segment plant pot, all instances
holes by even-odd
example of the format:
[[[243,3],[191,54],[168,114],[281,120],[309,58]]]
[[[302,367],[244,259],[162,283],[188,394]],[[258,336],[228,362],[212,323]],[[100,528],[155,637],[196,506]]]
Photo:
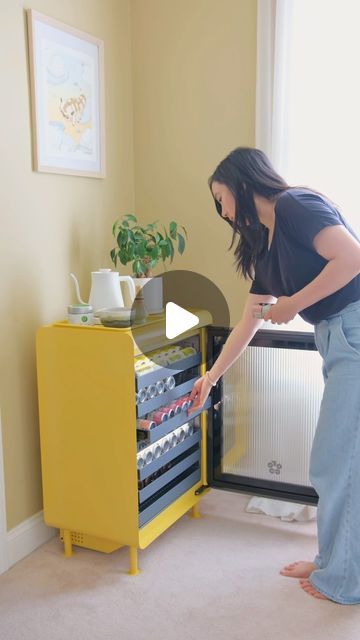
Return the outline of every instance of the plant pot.
[[[144,287],[144,303],[148,314],[156,314],[164,312],[163,301],[163,281],[162,276],[155,276],[157,277],[141,278],[133,277],[135,287]]]

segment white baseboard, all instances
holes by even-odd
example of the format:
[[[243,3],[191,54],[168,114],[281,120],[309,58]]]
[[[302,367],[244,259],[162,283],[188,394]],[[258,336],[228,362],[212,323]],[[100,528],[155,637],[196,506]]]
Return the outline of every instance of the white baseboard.
[[[25,557],[37,548],[49,540],[57,534],[58,530],[47,526],[43,520],[43,511],[41,511],[18,525],[7,533],[6,568],[3,567],[3,572]]]

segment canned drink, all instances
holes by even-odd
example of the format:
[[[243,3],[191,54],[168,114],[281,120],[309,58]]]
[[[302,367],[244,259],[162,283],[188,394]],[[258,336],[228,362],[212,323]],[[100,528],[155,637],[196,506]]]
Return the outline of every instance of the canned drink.
[[[180,406],[181,411],[187,411],[188,407],[189,406],[187,401],[182,398],[177,405]]]
[[[180,351],[181,347],[178,345],[173,345],[164,350],[162,352],[166,358],[168,358]]]
[[[179,415],[177,414],[181,413],[181,408],[179,404],[175,402],[174,402],[170,404],[169,403],[168,407],[173,410],[175,415]]]
[[[150,399],[154,398],[157,394],[157,389],[155,384],[152,384],[148,386],[146,390],[146,398],[148,399]]]
[[[185,440],[186,434],[185,429],[182,427],[180,427],[177,431],[178,439],[178,443],[183,442],[184,438]]]
[[[142,452],[143,454],[145,465],[146,465],[150,464],[153,460],[154,459],[154,455],[152,449],[152,447],[149,447]]]
[[[167,437],[163,439],[161,445],[162,443],[162,452],[163,454],[167,453],[170,449],[170,439],[171,438]]]
[[[194,432],[194,425],[191,423],[185,423],[187,424],[183,425],[184,428],[186,433],[186,437],[190,437]]]
[[[161,410],[154,412],[150,414],[148,414],[148,418],[152,420],[158,425],[168,420],[168,414],[165,412]]]
[[[184,347],[182,350],[186,357],[189,357],[196,354],[197,352],[195,348],[193,347]]]
[[[169,437],[170,441],[170,447],[172,448],[176,446],[178,442],[178,438],[176,433],[175,431],[171,433]]]
[[[273,305],[270,303],[257,303],[259,304],[254,306],[259,306],[261,310],[257,311],[253,311],[253,316],[254,318],[263,319],[266,314],[271,308]]]
[[[137,395],[138,404],[140,404],[146,401],[147,397],[147,392],[146,388],[142,388],[138,390]]]
[[[163,353],[157,353],[152,356],[153,361],[157,364],[155,365],[162,367],[167,365],[167,360]]]
[[[145,365],[136,365],[135,363],[135,371],[136,375],[140,376],[145,374],[146,373],[150,373],[151,371],[150,367],[149,367]]]
[[[137,467],[139,470],[143,468],[144,467],[146,463],[145,462],[145,458],[143,452],[142,452],[137,455]]]
[[[141,430],[142,431],[147,431],[156,427],[156,422],[152,420],[144,419],[138,419],[137,422],[137,429]]]
[[[161,456],[162,452],[162,448],[160,442],[156,442],[153,446],[152,449],[153,457],[154,459],[158,459]]]
[[[175,378],[172,376],[168,376],[164,381],[165,389],[168,390],[172,390],[175,386],[176,385]]]
[[[168,414],[168,419],[174,418],[173,417],[175,416],[175,412],[174,409],[169,406],[163,406],[161,410]]]
[[[165,391],[165,385],[163,380],[158,380],[155,384],[157,390],[157,394],[160,395]]]
[[[185,358],[186,357],[181,351],[177,351],[177,352],[172,353],[168,356],[167,361],[168,359],[168,364],[170,365]]]

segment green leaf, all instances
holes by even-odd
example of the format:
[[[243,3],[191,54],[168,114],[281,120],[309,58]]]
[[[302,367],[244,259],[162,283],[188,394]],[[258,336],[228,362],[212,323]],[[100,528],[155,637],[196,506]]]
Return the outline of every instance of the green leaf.
[[[178,250],[181,256],[183,254],[185,247],[185,240],[183,236],[179,233],[178,234]]]
[[[147,268],[142,261],[143,260],[138,259],[134,261],[133,265],[134,273],[138,274],[139,275],[146,273]]]
[[[134,258],[135,250],[135,245],[133,242],[129,241],[128,244],[128,261],[130,261]]]
[[[122,250],[118,252],[118,256],[120,260],[121,264],[126,265],[128,261],[127,256],[127,252],[123,250]]]
[[[154,222],[149,224],[148,227],[152,229],[155,229],[157,224],[158,224],[159,221],[158,220]]]
[[[142,272],[140,271],[139,270],[139,266],[141,265],[141,261],[138,259],[133,261],[133,273],[137,275],[140,273]]]
[[[139,258],[143,258],[144,257],[146,253],[146,249],[145,244],[144,242],[141,242],[136,245],[136,247],[135,252],[138,257],[139,255]]]
[[[115,248],[113,249],[112,249],[110,253],[111,259],[115,266],[116,268],[117,260],[117,253]]]
[[[130,214],[126,214],[124,217],[132,221],[137,222],[137,218],[134,215]]]
[[[116,234],[116,228],[118,224],[118,221],[115,221],[112,228],[112,233],[114,237]]]
[[[170,251],[171,261],[171,262],[173,261],[174,253],[174,249],[172,241],[171,241],[169,237],[168,242]]]
[[[128,230],[124,229],[121,229],[117,237],[117,242],[120,248],[127,244],[128,238],[128,234],[129,234]]]
[[[129,227],[129,222],[125,220],[122,222],[122,226],[125,227]]]
[[[159,248],[158,246],[154,246],[151,250],[150,256],[151,254],[152,259],[157,261],[159,254]]]
[[[171,238],[176,239],[177,231],[177,224],[175,221],[171,221],[173,222],[170,222],[170,234]]]
[[[181,226],[181,227],[183,230],[185,234],[186,238],[187,239],[188,239],[187,232],[184,226]]]
[[[156,267],[158,262],[159,261],[155,259],[151,261],[150,264],[150,268],[152,269]]]

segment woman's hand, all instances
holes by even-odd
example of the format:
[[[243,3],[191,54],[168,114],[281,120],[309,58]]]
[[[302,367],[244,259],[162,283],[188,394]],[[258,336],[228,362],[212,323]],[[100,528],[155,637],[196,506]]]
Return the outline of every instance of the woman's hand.
[[[274,324],[278,324],[287,323],[295,317],[298,312],[296,305],[292,296],[282,296],[278,298],[276,303],[272,305],[271,309],[264,315],[264,320],[270,320]]]
[[[190,394],[189,399],[194,401],[193,405],[188,409],[189,418],[192,413],[197,411],[202,408],[206,401],[212,388],[212,386],[208,379],[206,375],[204,375],[196,381]]]

